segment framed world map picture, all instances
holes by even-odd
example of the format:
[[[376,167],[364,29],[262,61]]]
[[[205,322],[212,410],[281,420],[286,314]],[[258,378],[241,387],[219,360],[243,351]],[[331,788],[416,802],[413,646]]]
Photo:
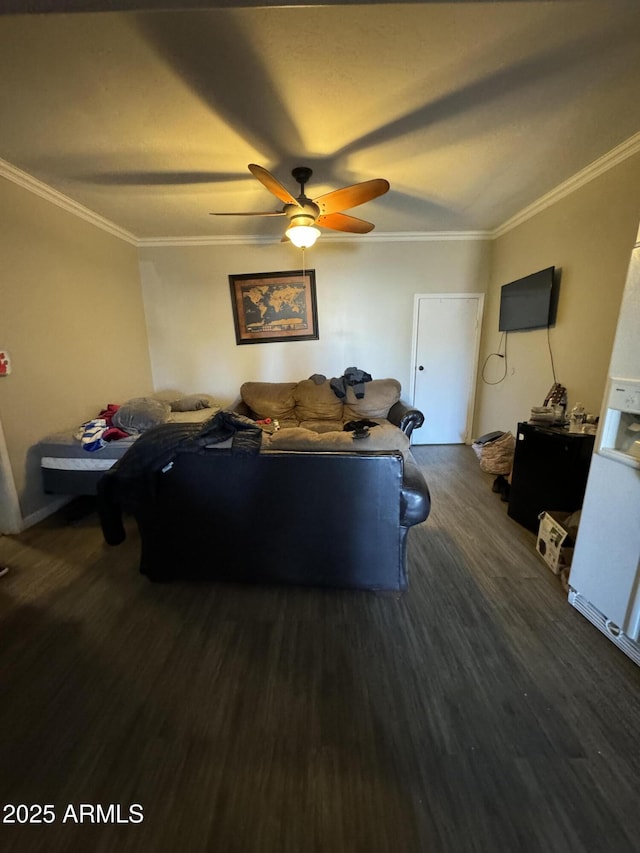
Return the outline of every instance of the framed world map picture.
[[[229,275],[233,311],[237,344],[315,340],[319,339],[315,279],[315,270],[290,271]]]

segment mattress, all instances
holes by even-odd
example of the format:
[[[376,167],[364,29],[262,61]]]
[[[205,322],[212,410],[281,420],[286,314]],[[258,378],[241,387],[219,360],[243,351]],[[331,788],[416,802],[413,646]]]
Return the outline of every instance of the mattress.
[[[91,452],[84,450],[80,441],[74,437],[75,430],[57,433],[45,437],[35,446],[39,457],[44,491],[48,494],[73,495],[95,495],[97,491],[97,482],[105,471],[109,469],[121,458],[137,439],[137,435],[109,442],[102,449]],[[167,422],[174,423],[204,422],[215,414],[217,410],[209,408],[186,412],[172,412]]]

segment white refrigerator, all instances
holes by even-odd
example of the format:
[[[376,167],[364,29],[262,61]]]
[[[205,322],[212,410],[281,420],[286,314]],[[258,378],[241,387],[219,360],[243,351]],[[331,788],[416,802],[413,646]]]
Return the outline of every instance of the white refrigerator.
[[[585,495],[569,580],[569,602],[640,666],[640,234],[639,230],[626,281],[610,364],[608,379]]]

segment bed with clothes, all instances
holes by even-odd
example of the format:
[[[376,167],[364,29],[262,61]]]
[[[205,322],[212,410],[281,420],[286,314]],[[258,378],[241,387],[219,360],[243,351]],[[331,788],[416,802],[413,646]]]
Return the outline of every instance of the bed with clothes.
[[[44,491],[48,494],[67,495],[95,495],[98,481],[127,451],[144,432],[163,423],[203,423],[220,411],[220,405],[208,394],[193,394],[170,401],[151,397],[133,398],[122,404],[109,404],[93,419],[77,427],[44,437],[34,448],[39,458]]]

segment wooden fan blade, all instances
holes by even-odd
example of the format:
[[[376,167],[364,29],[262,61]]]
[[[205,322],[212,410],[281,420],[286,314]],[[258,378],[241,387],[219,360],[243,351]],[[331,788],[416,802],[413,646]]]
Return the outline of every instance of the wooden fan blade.
[[[319,206],[321,215],[332,214],[364,203],[386,193],[390,187],[389,182],[384,179],[374,179],[333,191],[314,199],[315,204]]]
[[[274,212],[210,212],[210,215],[229,216],[281,216],[285,215],[284,211]]]
[[[327,215],[320,215],[316,221],[316,225],[334,230],[355,233],[368,233],[376,227],[371,223],[364,220],[341,213],[334,213]]]
[[[285,204],[293,204],[301,206],[297,199],[291,195],[287,189],[269,172],[261,166],[254,164],[249,164],[248,168],[255,177],[271,192]]]

